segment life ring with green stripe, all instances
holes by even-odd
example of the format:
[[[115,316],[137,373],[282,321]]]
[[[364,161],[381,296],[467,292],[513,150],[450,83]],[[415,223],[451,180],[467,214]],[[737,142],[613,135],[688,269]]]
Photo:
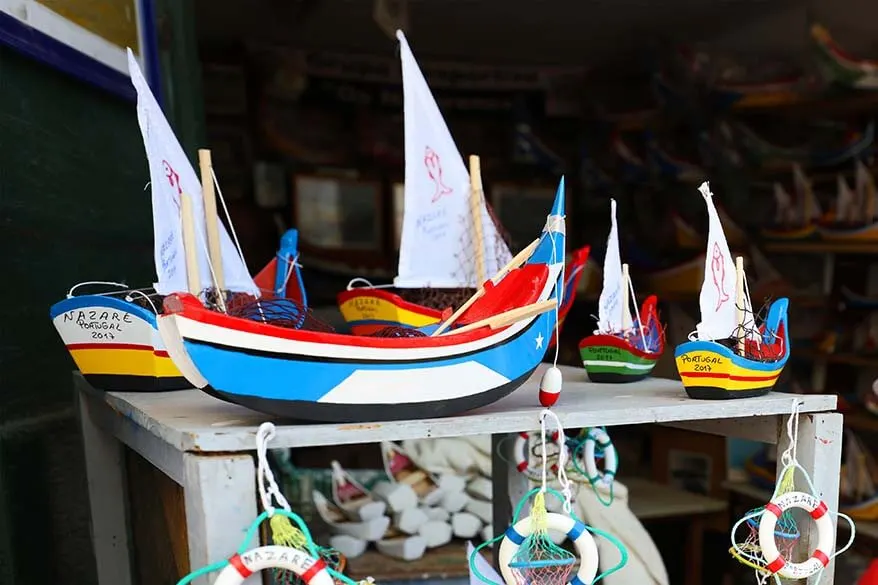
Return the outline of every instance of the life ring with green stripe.
[[[598,427],[589,428],[583,447],[583,462],[588,480],[594,485],[601,483],[608,487],[613,483],[618,467],[618,460],[616,451],[606,431]],[[598,470],[595,454],[596,446],[600,447],[604,454],[604,467],[603,471]]]
[[[305,552],[298,549],[284,546],[272,545],[254,548],[240,555],[236,554],[229,559],[229,564],[222,570],[213,585],[242,585],[246,579],[255,573],[267,569],[282,569],[290,571],[297,575],[308,585],[334,585],[334,582],[323,559],[315,559]]]

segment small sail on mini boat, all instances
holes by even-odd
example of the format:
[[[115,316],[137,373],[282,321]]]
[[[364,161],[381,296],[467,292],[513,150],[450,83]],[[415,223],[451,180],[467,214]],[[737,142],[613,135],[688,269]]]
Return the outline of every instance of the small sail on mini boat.
[[[616,201],[611,199],[611,227],[603,273],[603,288],[599,301],[598,331],[584,339],[578,344],[582,360],[590,380],[594,382],[625,382],[639,380],[649,375],[664,350],[664,332],[659,321],[657,306],[657,299],[654,295],[647,297],[638,313],[632,284],[628,272],[628,264],[621,264],[616,216]],[[630,305],[632,301],[635,305],[636,318],[632,320]]]
[[[687,342],[680,344],[675,351],[676,365],[687,393],[691,398],[710,399],[741,398],[762,395],[774,386],[790,354],[787,320],[788,299],[782,297],[770,305],[763,323],[757,327],[752,309],[742,258],[733,262],[707,181],[698,187],[708,207],[709,229],[704,279],[699,300],[701,320]]]
[[[260,311],[254,311],[251,319],[208,310],[191,294],[175,294],[165,299],[165,314],[159,318],[162,335],[180,369],[193,385],[221,398],[261,412],[289,418],[333,422],[358,422],[447,416],[489,404],[513,391],[528,379],[540,363],[556,325],[564,257],[565,230],[563,177],[542,235],[509,262],[431,336],[410,329],[407,336],[358,336],[280,326]],[[443,225],[444,217],[423,217],[424,230]]]
[[[878,61],[859,58],[849,54],[836,44],[828,31],[824,26],[814,23],[811,28],[811,35],[816,45],[820,59],[822,73],[828,80],[852,88],[874,90],[878,89]]]
[[[798,240],[812,238],[817,234],[817,223],[823,216],[820,204],[813,192],[810,180],[806,177],[800,165],[794,163],[792,167],[795,191],[795,201],[780,183],[774,183],[775,215],[773,224],[761,230],[763,237],[770,240]]]
[[[158,391],[182,389],[190,387],[169,355],[157,328],[157,315],[160,311],[163,295],[187,289],[187,277],[181,230],[181,207],[186,199],[191,207],[202,247],[206,247],[207,224],[203,210],[207,205],[215,205],[212,176],[204,177],[202,186],[149,88],[134,57],[129,50],[129,71],[138,96],[137,113],[149,165],[154,231],[155,262],[158,281],[152,288],[132,289],[112,283],[96,283],[118,288],[111,292],[74,296],[74,286],[66,298],[50,307],[50,317],[80,371],[93,386],[108,391]],[[220,280],[226,290],[258,295],[258,290],[221,222],[216,222],[218,244],[224,252],[222,263],[216,263],[212,273],[205,255],[195,251],[200,258],[201,290],[215,287],[214,276]]]
[[[878,241],[878,193],[872,173],[860,160],[856,162],[856,183],[855,190],[852,194],[843,178],[840,178],[837,207],[843,209],[845,213],[837,215],[833,223],[819,226],[818,231],[821,237],[825,240],[836,242],[871,242]]]

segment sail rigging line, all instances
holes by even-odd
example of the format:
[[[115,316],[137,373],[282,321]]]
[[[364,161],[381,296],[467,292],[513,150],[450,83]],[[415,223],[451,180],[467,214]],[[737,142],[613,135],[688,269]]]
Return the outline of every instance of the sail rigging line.
[[[554,332],[555,342],[553,365],[556,368],[559,357],[560,335],[559,315],[560,309],[563,303],[565,290],[566,289],[565,282],[566,263],[562,257],[560,277],[560,280],[556,282],[556,303],[554,308],[555,316]],[[552,263],[557,265],[557,247],[555,244],[555,229],[549,229],[548,233],[553,245],[552,248]],[[561,223],[562,227],[566,225],[566,214],[561,216],[555,216],[550,219],[554,224]],[[557,227],[552,224],[551,228]],[[560,287],[557,283],[560,282]]]
[[[217,191],[218,196],[222,205],[225,216],[236,248],[239,256],[248,273],[249,271],[239,240],[227,207],[225,198],[224,197],[215,172],[213,166],[211,165],[210,170],[213,181]]]
[[[110,291],[106,293],[96,293],[99,294],[111,294],[119,292],[126,292],[130,289],[128,285],[123,283],[119,283],[112,281],[85,281],[73,285],[69,290],[67,294],[67,298],[72,298],[75,290],[80,287],[90,285],[101,285],[112,286],[127,290],[119,291]]]
[[[630,291],[631,299],[637,319],[638,327],[643,343],[644,351],[651,351],[648,346],[643,323],[637,302],[632,280],[629,276],[627,283]]]
[[[346,289],[349,291],[357,287],[353,284],[360,282],[365,283],[365,288],[380,289],[393,288],[394,284],[392,283],[376,285],[372,283],[367,279],[362,277],[356,277],[350,280]]]
[[[138,289],[135,289],[128,292],[130,293],[125,298],[126,301],[131,302],[135,295],[139,295],[145,299],[149,304],[158,316],[160,312],[149,296]]]

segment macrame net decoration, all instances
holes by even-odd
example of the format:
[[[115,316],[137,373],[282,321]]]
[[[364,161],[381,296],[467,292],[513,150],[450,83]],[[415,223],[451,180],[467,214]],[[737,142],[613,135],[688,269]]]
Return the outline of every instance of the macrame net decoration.
[[[427,335],[418,329],[402,326],[389,326],[381,329],[370,334],[369,337],[390,338],[405,338],[426,337]]]
[[[745,358],[757,361],[775,361],[785,353],[784,341],[781,335],[767,341],[763,337],[763,333],[759,325],[765,323],[765,318],[772,303],[769,298],[756,313],[743,307],[746,315],[745,323],[737,326],[730,338],[716,341],[734,350],[738,347],[739,342],[743,342],[745,350]]]
[[[535,495],[529,518],[534,530],[524,540],[508,565],[518,585],[562,585],[569,582],[570,576],[575,567],[577,559],[573,553],[553,543],[548,534],[547,513],[544,495],[541,491]]]
[[[758,583],[767,583],[772,574],[766,568],[767,564],[759,544],[759,523],[765,506],[750,511],[743,517],[747,520],[740,527],[738,532],[745,532],[744,527],[746,527],[746,535],[743,541],[737,542],[730,549],[730,554],[741,563],[755,571]],[[791,559],[800,535],[796,520],[789,510],[781,515],[775,530],[775,541],[779,551],[784,558]],[[788,468],[782,476],[776,490],[775,495],[780,495],[791,491],[795,491],[794,468]]]
[[[273,544],[295,548],[308,553],[307,539],[303,533],[291,523],[287,517],[278,514],[270,518],[271,539]],[[339,573],[343,573],[346,563],[346,558],[336,549],[316,545],[320,557],[326,565]],[[291,571],[273,569],[273,584],[278,585],[308,585],[298,575]],[[342,582],[335,580],[338,584]]]

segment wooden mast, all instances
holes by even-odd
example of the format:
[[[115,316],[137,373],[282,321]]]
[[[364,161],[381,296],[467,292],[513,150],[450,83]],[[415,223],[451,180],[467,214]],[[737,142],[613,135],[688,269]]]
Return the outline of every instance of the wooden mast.
[[[630,294],[629,278],[629,265],[626,263],[622,263],[622,331],[628,331],[632,325],[629,294]]]
[[[481,204],[483,197],[483,188],[480,169],[480,158],[476,155],[469,156],[470,170],[470,205],[473,224],[473,236],[476,258],[476,269],[477,283],[480,285],[484,283],[487,277],[481,208]]]
[[[225,287],[218,219],[212,168],[211,152],[207,149],[198,149],[200,170],[208,252],[217,299],[221,311],[226,312],[225,302],[223,291]]]
[[[738,324],[737,354],[744,356],[745,351],[745,345],[746,333],[744,329],[745,319],[746,321],[745,292],[744,282],[745,278],[743,264],[743,257],[737,256],[735,265],[736,273],[735,297],[736,309],[736,320]]]
[[[186,192],[180,193],[181,209],[182,237],[186,263],[187,281],[189,292],[197,297],[201,292],[198,261],[197,245],[195,228],[191,198]]]

